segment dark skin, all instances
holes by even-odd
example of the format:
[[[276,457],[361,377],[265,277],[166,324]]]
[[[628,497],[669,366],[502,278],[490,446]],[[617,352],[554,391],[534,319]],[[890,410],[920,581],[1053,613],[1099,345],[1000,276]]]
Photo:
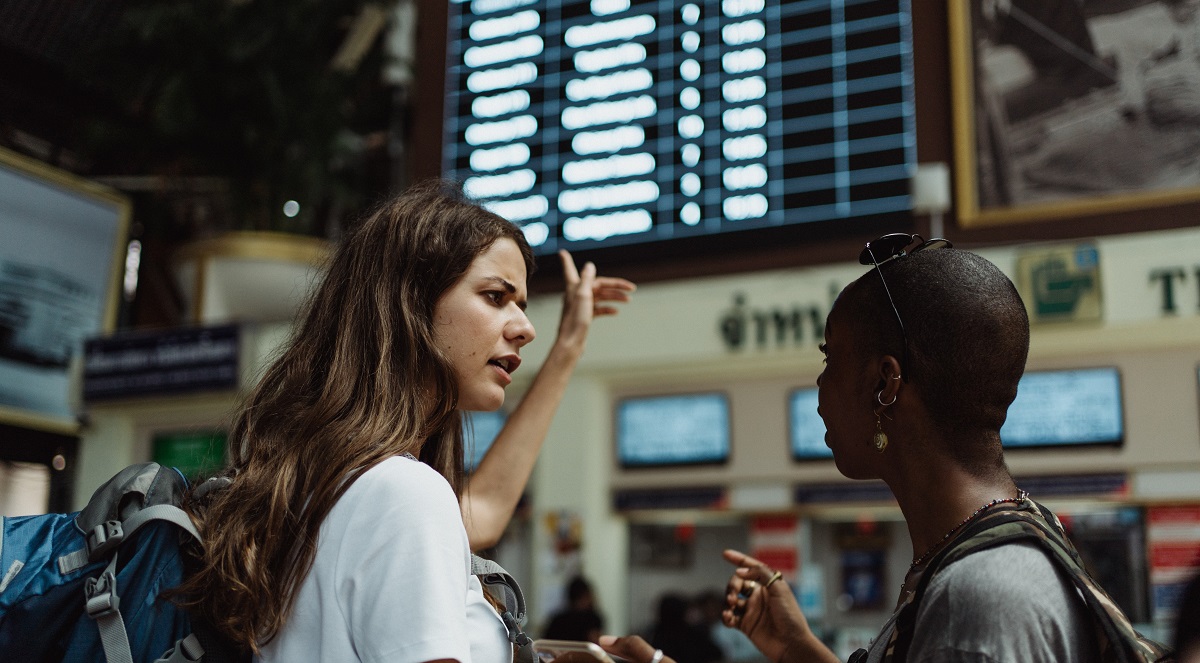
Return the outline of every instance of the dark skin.
[[[883,479],[896,497],[912,539],[914,560],[943,545],[945,535],[989,501],[1015,497],[1019,491],[1003,466],[983,476],[970,471],[947,450],[960,443],[984,448],[999,444],[999,430],[962,431],[951,439],[937,426],[935,415],[925,406],[918,384],[900,379],[903,368],[896,356],[864,353],[857,345],[851,321],[836,302],[825,327],[826,368],[818,379],[821,414],[839,471],[851,479]],[[724,623],[745,633],[768,659],[782,663],[833,663],[840,659],[812,633],[788,583],[781,579],[767,586],[775,572],[760,561],[738,551],[727,550],[723,557],[736,567],[727,585],[727,608],[722,615]],[[611,640],[607,650],[639,663],[649,663],[655,650],[635,636]],[[872,443],[877,417],[890,442],[883,452],[877,452]]]

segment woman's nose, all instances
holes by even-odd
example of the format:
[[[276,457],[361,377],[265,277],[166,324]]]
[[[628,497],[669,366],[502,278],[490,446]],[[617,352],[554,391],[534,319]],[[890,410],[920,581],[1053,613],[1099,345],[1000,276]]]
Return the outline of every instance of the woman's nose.
[[[519,342],[521,346],[525,345],[534,340],[536,333],[534,326],[524,311],[518,309],[516,317],[509,326],[509,338]]]

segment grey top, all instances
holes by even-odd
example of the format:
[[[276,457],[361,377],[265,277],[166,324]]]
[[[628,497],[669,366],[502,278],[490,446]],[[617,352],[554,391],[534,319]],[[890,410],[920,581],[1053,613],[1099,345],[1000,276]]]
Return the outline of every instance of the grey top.
[[[1033,543],[1015,542],[971,554],[941,569],[930,581],[920,607],[908,659],[912,663],[1056,663],[1089,662],[1097,659],[1096,641],[1088,608],[1069,578],[1063,576],[1047,553]],[[894,614],[869,648],[868,663],[880,662],[894,627]]]

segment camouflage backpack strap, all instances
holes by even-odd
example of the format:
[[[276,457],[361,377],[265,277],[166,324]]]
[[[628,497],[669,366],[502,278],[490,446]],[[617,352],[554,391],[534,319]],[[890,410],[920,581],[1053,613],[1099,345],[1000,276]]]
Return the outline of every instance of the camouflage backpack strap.
[[[905,661],[920,601],[931,579],[941,567],[976,552],[1015,541],[1028,541],[1042,547],[1076,587],[1092,615],[1101,661],[1116,663],[1164,663],[1175,660],[1170,649],[1139,634],[1122,611],[1085,569],[1079,553],[1066,537],[1059,519],[1046,508],[1029,499],[1019,505],[1002,505],[986,513],[973,523],[949,546],[932,559],[914,591],[913,597],[899,615],[885,661],[894,662]]]
[[[1154,663],[1174,660],[1173,653],[1169,648],[1138,633],[1122,610],[1088,572],[1077,550],[1067,537],[1060,520],[1046,507],[1030,500],[1030,508],[1016,508],[993,514],[993,527],[977,536],[985,538],[972,541],[950,553],[946,561],[960,558],[975,550],[1022,538],[1036,543],[1042,547],[1071,580],[1086,602],[1095,623],[1101,660],[1125,663]]]

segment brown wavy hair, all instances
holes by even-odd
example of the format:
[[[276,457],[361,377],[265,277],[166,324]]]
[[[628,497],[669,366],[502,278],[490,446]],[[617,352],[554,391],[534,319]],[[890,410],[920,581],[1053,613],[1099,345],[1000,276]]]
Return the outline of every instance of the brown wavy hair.
[[[530,275],[534,267],[533,256],[520,228],[465,199],[458,188],[436,181],[416,187],[380,206],[347,234],[330,261],[326,275],[307,302],[292,336],[240,408],[229,435],[230,487],[188,504],[206,541],[192,573],[176,594],[177,600],[234,642],[253,651],[276,635],[288,617],[299,588],[314,562],[320,525],[346,488],[367,470],[390,457],[410,452],[442,474],[460,496],[463,482],[463,441],[453,370],[434,344],[433,314],[437,301],[497,239],[509,238],[518,244]]]

